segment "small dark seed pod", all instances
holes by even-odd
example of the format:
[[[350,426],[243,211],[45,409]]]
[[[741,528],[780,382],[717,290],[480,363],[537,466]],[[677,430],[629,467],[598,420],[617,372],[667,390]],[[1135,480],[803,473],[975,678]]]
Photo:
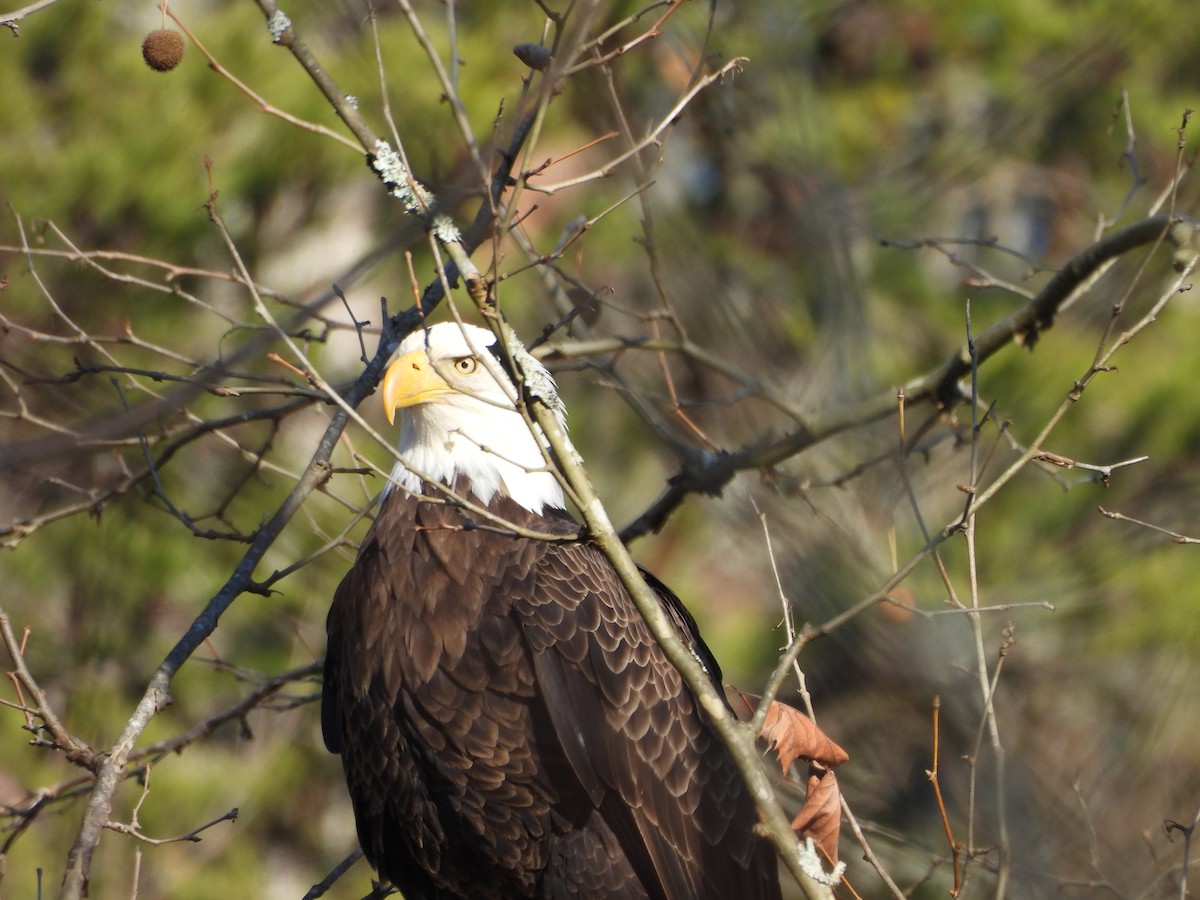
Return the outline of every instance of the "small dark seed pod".
[[[173,70],[179,63],[183,56],[185,47],[183,37],[176,31],[164,29],[157,29],[149,33],[143,42],[142,49],[143,58],[148,66],[155,71],[163,72]]]
[[[513,47],[513,53],[526,65],[533,70],[544,71],[550,64],[553,58],[550,48],[530,43],[523,43]]]

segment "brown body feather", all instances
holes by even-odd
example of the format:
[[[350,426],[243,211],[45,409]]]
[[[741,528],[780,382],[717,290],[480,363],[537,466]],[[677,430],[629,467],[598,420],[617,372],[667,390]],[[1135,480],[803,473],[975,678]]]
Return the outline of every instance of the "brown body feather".
[[[589,542],[556,542],[515,536],[448,504],[418,500],[399,490],[390,493],[330,609],[322,721],[326,744],[342,757],[363,848],[370,862],[410,900],[437,898],[660,898],[664,900],[779,897],[774,853],[752,833],[758,815],[732,763],[676,671],[664,657],[603,554]],[[573,535],[579,527],[564,511],[538,516],[497,495],[488,508],[508,522],[543,533]],[[685,609],[667,589],[651,580],[678,629],[719,684],[720,673]]]

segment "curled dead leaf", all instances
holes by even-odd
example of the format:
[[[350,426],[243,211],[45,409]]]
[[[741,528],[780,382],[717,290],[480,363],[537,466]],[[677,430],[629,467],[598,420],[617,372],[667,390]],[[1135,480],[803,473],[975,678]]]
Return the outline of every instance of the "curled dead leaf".
[[[784,773],[788,771],[796,759],[803,758],[828,768],[833,768],[848,761],[849,757],[845,750],[834,742],[810,719],[798,710],[778,701],[772,701],[763,724],[760,734],[777,754]]]
[[[841,811],[840,792],[835,772],[817,763],[810,763],[805,802],[791,823],[791,827],[801,839],[811,837],[831,865],[837,861]]]

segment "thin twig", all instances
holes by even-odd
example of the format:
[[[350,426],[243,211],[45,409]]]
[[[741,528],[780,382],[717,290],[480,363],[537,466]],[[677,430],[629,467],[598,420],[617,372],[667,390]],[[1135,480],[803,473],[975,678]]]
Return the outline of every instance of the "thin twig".
[[[13,37],[20,37],[19,22],[26,17],[52,5],[59,0],[35,0],[37,1],[10,13],[0,14],[0,27],[6,27],[10,29]]]
[[[549,195],[612,175],[620,165],[657,142],[662,132],[669,127],[692,101],[697,94],[731,73],[737,72],[746,59],[736,58],[727,63],[714,73],[699,80],[685,92],[671,109],[632,147],[607,162],[601,168],[555,183],[547,184],[527,183],[530,190]]]
[[[954,885],[949,894],[953,897],[959,897],[962,887],[960,865],[962,846],[955,838],[946,808],[940,785],[939,772],[940,735],[939,730],[941,702],[940,697],[935,696],[932,709],[932,720],[933,738],[931,767],[925,773],[932,787],[952,858]]]
[[[1121,513],[1105,509],[1104,507],[1097,507],[1098,511],[1105,517],[1115,520],[1129,522],[1170,537],[1175,544],[1200,544],[1200,538],[1191,537],[1139,519],[1131,517]]]
[[[332,886],[359,860],[364,856],[361,848],[357,848],[331,870],[327,876],[316,884],[314,884],[301,900],[317,900],[325,895]]]
[[[1200,821],[1200,810],[1199,808],[1191,823],[1186,825],[1180,823],[1173,820],[1167,820],[1163,823],[1164,831],[1169,838],[1173,831],[1177,831],[1183,835],[1184,842],[1180,880],[1180,900],[1188,900],[1188,876],[1190,863],[1191,841],[1197,825]]]
[[[0,608],[0,636],[14,664],[13,676],[30,696],[36,713],[50,737],[49,743],[38,736],[33,743],[48,745],[61,750],[69,761],[86,769],[94,770],[97,764],[97,757],[95,751],[68,731],[54,711],[47,696],[26,665],[24,657],[24,639],[18,643],[7,612]],[[36,736],[38,731],[31,728]]]
[[[222,65],[216,58],[169,8],[166,13],[171,19],[187,36],[206,59],[212,69],[257,104],[261,112],[279,118],[293,126],[331,139],[352,150],[359,150],[358,144],[336,131],[289,114],[269,103]]]

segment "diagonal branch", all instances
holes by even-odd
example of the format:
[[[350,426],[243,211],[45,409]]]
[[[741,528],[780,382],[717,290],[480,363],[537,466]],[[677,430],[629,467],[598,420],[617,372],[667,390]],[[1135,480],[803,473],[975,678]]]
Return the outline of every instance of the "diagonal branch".
[[[1194,223],[1182,217],[1163,214],[1149,217],[1112,234],[1094,244],[1068,262],[1028,304],[974,337],[974,349],[964,345],[941,365],[903,385],[906,403],[931,402],[948,409],[969,398],[959,387],[959,381],[971,372],[973,351],[980,364],[1014,341],[1032,349],[1041,333],[1052,325],[1059,309],[1090,276],[1105,263],[1137,248],[1162,242],[1185,243],[1194,240]],[[688,460],[672,478],[666,491],[620,533],[625,542],[658,530],[690,494],[718,495],[741,471],[768,469],[841,432],[877,421],[895,412],[896,388],[889,388],[872,398],[828,413],[813,415],[789,434],[768,443],[748,446],[738,451],[702,455],[698,460]]]

